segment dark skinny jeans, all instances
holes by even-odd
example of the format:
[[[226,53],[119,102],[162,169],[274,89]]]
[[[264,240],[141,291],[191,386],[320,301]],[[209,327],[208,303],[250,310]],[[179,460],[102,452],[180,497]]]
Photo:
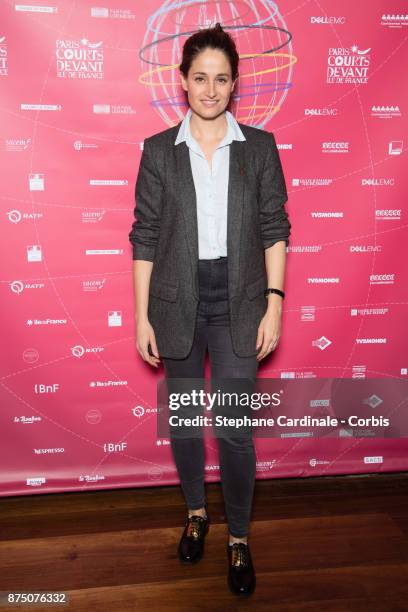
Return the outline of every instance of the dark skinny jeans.
[[[199,300],[194,341],[189,355],[183,359],[162,358],[167,378],[204,378],[205,353],[208,346],[211,369],[211,378],[249,378],[255,380],[258,368],[257,356],[245,357],[237,356],[233,350],[230,331],[227,258],[223,257],[216,259],[198,261],[199,284]],[[243,437],[232,436],[217,437],[220,465],[220,476],[229,531],[232,536],[239,538],[247,536],[249,527],[256,472],[256,457],[252,435]],[[204,480],[205,454],[203,438],[198,437],[182,439],[176,439],[170,434],[171,446],[182,489],[188,508],[192,510],[202,508],[206,503]]]

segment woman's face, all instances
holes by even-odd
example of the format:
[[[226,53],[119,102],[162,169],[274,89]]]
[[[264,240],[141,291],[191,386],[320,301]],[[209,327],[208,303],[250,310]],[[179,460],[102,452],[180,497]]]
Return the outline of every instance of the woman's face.
[[[203,118],[208,119],[213,119],[225,111],[236,82],[232,81],[231,68],[228,58],[224,52],[218,49],[207,48],[198,54],[193,61],[188,72],[187,79],[181,74],[181,80],[183,89],[187,92],[189,105],[193,111]]]

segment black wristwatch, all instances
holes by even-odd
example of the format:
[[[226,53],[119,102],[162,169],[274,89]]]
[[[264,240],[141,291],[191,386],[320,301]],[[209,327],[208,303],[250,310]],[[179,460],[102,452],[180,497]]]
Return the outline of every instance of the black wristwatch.
[[[266,290],[265,288],[264,295],[266,299],[269,293],[275,293],[279,295],[283,298],[285,297],[285,293],[282,291],[278,289],[272,288],[267,288]]]

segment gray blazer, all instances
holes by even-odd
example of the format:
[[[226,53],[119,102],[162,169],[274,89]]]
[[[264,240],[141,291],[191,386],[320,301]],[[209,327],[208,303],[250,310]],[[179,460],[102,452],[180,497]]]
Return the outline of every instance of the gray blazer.
[[[190,352],[193,342],[198,300],[198,234],[195,189],[188,148],[185,142],[174,145],[180,124],[146,138],[136,182],[134,220],[129,236],[133,249],[133,260],[153,261],[149,292],[148,317],[155,332],[160,357],[183,358]],[[239,356],[252,356],[258,354],[255,348],[258,326],[268,306],[263,291],[267,286],[264,249],[283,239],[288,246],[291,225],[284,205],[288,198],[279,154],[273,133],[239,123],[247,141],[233,140],[230,146],[227,231],[228,281],[231,332],[234,351]]]

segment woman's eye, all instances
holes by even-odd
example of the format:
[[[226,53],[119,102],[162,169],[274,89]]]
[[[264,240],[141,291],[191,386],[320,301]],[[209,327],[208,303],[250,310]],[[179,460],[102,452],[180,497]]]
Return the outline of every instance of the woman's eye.
[[[228,82],[227,81],[225,78],[221,78],[220,80],[219,78],[219,82],[224,83]],[[203,77],[197,77],[196,76],[195,81],[200,81],[204,80]]]

